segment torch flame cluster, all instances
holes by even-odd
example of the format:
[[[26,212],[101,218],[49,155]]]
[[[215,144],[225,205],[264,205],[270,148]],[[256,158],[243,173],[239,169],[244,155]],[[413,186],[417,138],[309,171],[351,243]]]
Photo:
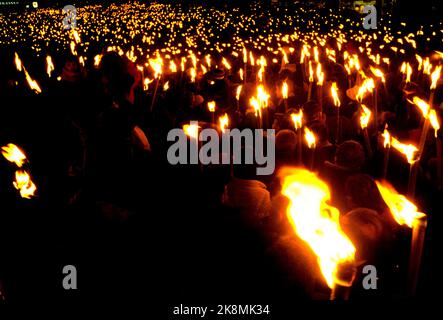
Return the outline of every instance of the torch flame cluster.
[[[6,160],[10,162],[15,164],[20,169],[15,172],[15,180],[13,183],[14,187],[20,192],[21,197],[29,199],[35,195],[36,187],[31,178],[29,174],[26,170],[22,169],[23,165],[27,162],[26,154],[17,146],[11,143],[1,148],[2,154]]]
[[[288,217],[296,233],[301,239],[307,243],[316,255],[321,272],[329,287],[333,288],[335,283],[338,282],[336,275],[339,265],[345,263],[354,263],[356,250],[353,244],[342,230],[339,223],[339,213],[338,209],[329,205],[330,193],[328,186],[313,173],[307,170],[298,168],[292,169],[287,168],[282,172],[284,177],[282,191],[283,195],[289,198],[290,202],[287,211]]]

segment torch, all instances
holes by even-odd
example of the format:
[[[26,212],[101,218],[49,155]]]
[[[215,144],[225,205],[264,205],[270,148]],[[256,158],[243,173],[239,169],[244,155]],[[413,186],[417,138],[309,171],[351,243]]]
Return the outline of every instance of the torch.
[[[314,164],[315,155],[316,143],[316,139],[314,134],[309,128],[305,127],[304,130],[304,134],[306,142],[308,147],[311,151],[310,161],[310,165],[309,166],[311,171],[313,170]]]
[[[287,112],[288,108],[288,101],[287,103],[288,95],[288,86],[286,80],[283,82],[282,89],[282,96],[284,100],[285,112]]]
[[[324,74],[322,71],[322,67],[321,63],[318,63],[317,66],[316,70],[317,82],[317,99],[319,103],[320,107],[320,112],[322,115],[323,111],[323,93],[322,91],[324,79]]]
[[[207,106],[209,111],[212,115],[212,123],[215,124],[215,115],[216,105],[215,101],[211,101],[207,103]]]
[[[389,159],[391,143],[391,139],[389,131],[387,129],[387,124],[386,126],[383,133],[382,132],[382,136],[384,139],[384,143],[383,141],[384,149],[383,167],[382,178],[385,179],[386,179],[387,175]]]
[[[340,143],[339,142],[340,128],[340,107],[341,103],[339,99],[338,92],[338,90],[336,82],[333,82],[331,86],[331,93],[333,100],[334,105],[337,109],[337,119],[336,138],[336,144]]]
[[[303,112],[301,108],[298,113],[293,113],[291,114],[291,118],[294,124],[295,131],[297,132],[298,141],[297,146],[298,149],[297,154],[298,164],[302,166],[302,138],[303,140],[301,129],[302,129],[303,117]]]
[[[363,132],[364,138],[365,143],[368,154],[368,157],[371,158],[372,156],[372,150],[371,146],[368,132],[367,127],[372,114],[370,110],[365,105],[361,104],[362,112],[361,111],[360,122],[361,128]]]

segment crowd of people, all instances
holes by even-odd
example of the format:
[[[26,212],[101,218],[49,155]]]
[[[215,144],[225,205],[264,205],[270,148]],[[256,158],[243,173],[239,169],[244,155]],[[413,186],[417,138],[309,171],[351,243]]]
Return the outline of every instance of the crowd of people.
[[[224,63],[225,53],[194,48],[198,66],[184,49],[185,61],[159,50],[151,58],[164,54],[163,72],[154,78],[151,62],[144,65],[130,53],[107,41],[102,47],[93,41],[98,31],[81,32],[81,43],[71,38],[74,33],[66,31],[65,40],[53,42],[48,51],[57,52],[56,69],[48,78],[39,81],[42,91],[38,94],[28,86],[26,75],[13,64],[16,51],[32,76],[39,70],[32,53],[19,50],[20,43],[0,47],[2,68],[0,91],[1,107],[0,144],[15,143],[27,152],[31,172],[38,189],[34,199],[20,199],[11,183],[11,169],[6,161],[0,161],[1,234],[0,246],[6,258],[0,267],[0,289],[5,297],[36,297],[38,288],[31,289],[21,272],[45,257],[43,276],[37,276],[36,285],[51,291],[61,281],[50,272],[66,264],[78,264],[80,287],[94,295],[132,295],[133,290],[152,290],[169,301],[186,297],[242,296],[271,297],[277,292],[291,297],[329,299],[329,294],[314,256],[307,245],[297,237],[287,217],[288,199],[282,195],[280,168],[301,166],[317,173],[328,185],[332,195],[331,204],[339,209],[341,226],[356,247],[358,268],[371,263],[379,268],[381,291],[368,292],[355,285],[353,297],[388,297],[402,295],[404,284],[408,234],[395,222],[376,185],[376,180],[382,180],[385,151],[381,134],[386,126],[397,139],[417,144],[422,130],[422,113],[409,101],[414,96],[428,97],[430,78],[416,69],[416,55],[429,56],[435,67],[442,63],[443,55],[437,46],[442,32],[430,42],[425,36],[408,37],[410,29],[387,43],[385,38],[371,36],[371,54],[361,49],[366,38],[356,33],[348,38],[320,36],[326,26],[322,25],[306,33],[305,39],[315,40],[325,79],[322,87],[309,80],[308,64],[300,62],[304,44],[301,37],[278,35],[269,41],[278,43],[278,54],[256,46],[266,40],[258,31],[256,43],[248,42]],[[166,156],[170,143],[166,138],[168,131],[191,121],[218,128],[217,119],[225,114],[229,117],[229,128],[275,129],[276,171],[271,176],[256,176],[256,165],[170,165]],[[429,135],[420,161],[415,202],[432,220],[430,234],[440,225],[436,216],[443,178],[438,172],[437,141],[442,139],[441,130]],[[373,110],[366,141],[360,123],[361,107],[355,93],[365,80],[358,71],[348,74],[344,51],[359,55],[359,68],[369,77],[376,53],[388,60],[376,63],[384,72],[385,82],[377,84],[378,112],[374,112],[373,94],[363,100]],[[242,26],[226,24],[224,28],[214,27],[205,39],[206,47],[230,41],[247,40],[262,23],[265,36],[277,25],[297,25],[301,20],[263,14],[253,8],[250,12],[255,22]],[[409,165],[403,154],[391,149],[386,178],[404,195],[407,191]],[[249,101],[261,84],[270,94],[262,124],[257,121],[257,112]],[[298,134],[290,115],[303,111],[303,126],[310,129],[316,137],[315,153]],[[210,13],[210,9],[191,9],[192,22],[183,20],[197,36],[187,41],[188,47],[203,42],[198,36],[198,21],[192,17]],[[35,55],[45,54],[43,40],[38,35],[27,37],[23,45],[35,42]],[[441,115],[443,97],[442,86],[437,86],[432,107]],[[400,68],[405,60],[415,67],[412,80],[407,82]],[[425,268],[431,268],[434,243],[429,240],[424,262]],[[170,38],[164,28],[160,38],[179,49],[184,43]],[[123,6],[143,17],[144,4],[131,3]],[[333,82],[338,86],[340,107],[335,106],[330,89]],[[267,59],[264,75],[250,54]],[[330,14],[338,30],[342,21],[349,28],[358,26]],[[155,7],[150,9],[165,15],[172,6]],[[240,20],[235,10],[219,18]],[[210,100],[216,103],[215,116],[207,109]],[[430,284],[431,272],[423,276],[424,288]],[[131,37],[138,42],[143,30],[142,26]],[[85,42],[91,42],[89,51],[78,52]],[[120,42],[118,34],[132,34],[130,28],[112,36]],[[288,87],[287,99],[281,92],[284,82]],[[86,9],[82,17],[99,11]],[[174,61],[177,69],[169,68],[167,61]],[[295,33],[311,28],[310,22]],[[119,11],[119,6],[111,6],[110,11]],[[243,50],[247,51],[247,61],[243,61]],[[416,47],[403,38],[416,41]],[[318,14],[315,19],[328,20]],[[141,40],[135,47],[144,47]]]

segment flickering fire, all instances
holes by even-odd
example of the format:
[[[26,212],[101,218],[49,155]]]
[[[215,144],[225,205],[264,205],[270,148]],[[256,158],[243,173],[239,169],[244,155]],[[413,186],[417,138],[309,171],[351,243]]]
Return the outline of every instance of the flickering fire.
[[[411,228],[412,228],[415,220],[425,216],[425,214],[417,211],[417,207],[403,195],[399,194],[390,184],[385,181],[381,182],[376,181],[377,186],[383,199],[388,207],[396,222],[400,225],[406,225]]]
[[[34,183],[32,181],[28,173],[24,170],[17,170],[15,174],[15,180],[13,183],[14,187],[18,190],[19,190],[21,197],[24,198],[30,199],[31,197],[35,195],[36,187]]]
[[[433,127],[435,134],[436,139],[437,137],[437,132],[440,128],[440,124],[438,118],[438,117],[435,110],[433,109],[432,109],[429,114],[429,118],[431,125]]]
[[[51,56],[48,55],[46,58],[47,70],[48,77],[51,77],[52,71],[54,71],[54,67]]]
[[[298,113],[293,113],[291,114],[291,118],[294,124],[295,129],[297,130],[302,128],[303,114],[303,112],[301,108]]]
[[[262,108],[264,108],[268,107],[268,101],[270,97],[270,96],[265,90],[262,84],[257,87],[257,98],[260,104],[261,109]]]
[[[201,128],[199,125],[190,123],[192,124],[187,124],[183,125],[183,130],[187,136],[197,140],[199,135],[199,129]]]
[[[22,70],[22,64],[21,60],[16,52],[15,53],[15,63],[17,70],[21,72]]]
[[[215,101],[211,101],[207,103],[208,109],[211,112],[215,112],[216,106],[216,105]]]
[[[338,90],[336,82],[333,82],[331,86],[331,94],[333,99],[334,105],[334,106],[339,107],[340,107],[341,103],[338,94]]]
[[[316,138],[314,134],[309,128],[305,127],[304,130],[304,136],[309,149],[315,148],[316,146]]]
[[[169,88],[169,81],[167,81],[163,86],[163,91],[167,91]]]
[[[287,99],[288,97],[288,86],[286,81],[284,81],[282,87],[282,95],[283,99]]]
[[[236,100],[239,101],[242,89],[242,85],[239,85],[236,90]]]
[[[409,164],[410,164],[414,163],[417,159],[416,158],[416,153],[418,152],[418,148],[415,146],[411,144],[406,144],[402,143],[394,137],[391,137],[391,146],[395,149],[404,154]]]
[[[314,80],[314,74],[312,66],[312,63],[310,59],[309,64],[309,82],[313,82]]]
[[[245,80],[244,79],[243,69],[241,67],[239,70],[239,76],[241,81]]]
[[[174,61],[172,60],[170,60],[169,65],[169,69],[171,73],[176,73],[177,71],[177,67]]]
[[[94,58],[94,66],[97,67],[99,66],[102,58],[102,54],[97,54]]]
[[[153,82],[154,81],[152,78],[152,80],[148,78],[145,78],[143,85],[143,90],[146,91],[149,89],[149,84]]]
[[[27,71],[28,70],[24,69],[26,79],[30,88],[31,89],[35,91],[38,94],[42,92],[40,87],[38,83],[33,79],[31,77]]]
[[[219,117],[219,123],[221,131],[224,133],[226,128],[228,127],[229,123],[229,118],[226,112],[224,115]]]
[[[313,173],[307,170],[299,168],[291,169],[287,168],[282,171],[283,183],[282,190],[282,194],[288,197],[290,201],[287,211],[288,218],[298,236],[307,243],[316,255],[323,276],[329,288],[333,288],[335,283],[340,282],[337,278],[337,270],[340,265],[344,263],[354,263],[356,250],[353,244],[341,229],[339,222],[339,213],[338,209],[329,205],[328,203],[331,197],[328,186]]]
[[[389,131],[387,129],[387,124],[386,126],[383,133],[382,134],[383,139],[384,137],[384,143],[383,141],[384,148],[390,148],[391,144],[391,137]]]
[[[196,72],[195,68],[191,68],[190,71],[191,82],[194,83],[196,78]]]
[[[431,82],[430,89],[432,90],[436,89],[438,80],[439,80],[441,72],[442,66],[440,65],[441,66],[437,66],[434,71],[431,75]]]
[[[375,84],[373,79],[371,78],[366,78],[363,82],[361,86],[360,86],[356,95],[357,100],[360,102],[362,102],[367,93],[368,93],[372,92],[375,87]]]
[[[149,59],[149,64],[154,71],[154,78],[159,78],[160,75],[161,77],[162,71],[163,61],[161,57],[159,56],[158,56],[154,59]]]
[[[323,86],[324,78],[324,73],[322,71],[322,67],[321,63],[318,63],[317,66],[316,70],[317,84],[321,86],[322,84]]]
[[[250,104],[254,109],[256,117],[261,116],[261,110],[259,101],[254,97],[251,97],[250,100]]]
[[[414,104],[420,109],[424,118],[427,119],[429,115],[430,108],[429,104],[420,98],[416,96],[414,96],[412,102]]]
[[[370,69],[373,74],[378,78],[380,78],[383,83],[385,83],[385,78],[383,72],[379,69],[375,68],[371,66],[370,65]]]
[[[7,161],[14,163],[19,167],[22,167],[24,163],[25,163],[27,159],[26,156],[22,150],[17,146],[14,144],[10,143],[2,147],[1,150],[2,154]]]
[[[366,105],[361,104],[362,110],[360,117],[360,124],[362,129],[368,128],[367,127],[372,113],[370,109],[365,106]]]
[[[226,58],[223,57],[222,62],[223,66],[224,65],[227,70],[230,70],[231,69],[231,65],[229,63],[226,59]]]

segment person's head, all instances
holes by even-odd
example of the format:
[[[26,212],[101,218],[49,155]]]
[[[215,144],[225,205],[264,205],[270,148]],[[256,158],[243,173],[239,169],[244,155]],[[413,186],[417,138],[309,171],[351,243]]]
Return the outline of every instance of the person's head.
[[[63,68],[61,76],[62,80],[69,82],[76,82],[80,80],[81,78],[81,72],[79,63],[76,56],[70,55],[66,58]]]
[[[365,162],[365,154],[363,146],[359,143],[353,140],[349,140],[344,142],[338,146],[335,157],[335,161],[337,165],[346,169],[353,170],[358,170],[362,168]]]
[[[348,208],[351,209],[362,207],[372,209],[376,211],[380,214],[384,213],[383,212],[383,200],[378,189],[374,179],[370,176],[366,174],[357,174],[349,177],[346,181],[345,188],[347,204]]]
[[[102,57],[100,64],[100,69],[102,76],[102,81],[104,88],[107,93],[120,98],[128,96],[130,94],[132,86],[134,83],[134,77],[131,73],[129,61],[126,59],[120,56],[115,52],[109,52]]]
[[[275,139],[276,157],[277,160],[282,161],[288,160],[294,157],[295,154],[297,137],[294,131],[286,129],[279,131],[276,135]]]
[[[387,238],[387,230],[384,222],[378,213],[372,210],[365,208],[357,208],[345,214],[340,217],[340,224],[342,229],[352,242],[356,249],[356,259],[361,262],[366,261],[367,263],[374,262],[380,253],[381,247]]]

